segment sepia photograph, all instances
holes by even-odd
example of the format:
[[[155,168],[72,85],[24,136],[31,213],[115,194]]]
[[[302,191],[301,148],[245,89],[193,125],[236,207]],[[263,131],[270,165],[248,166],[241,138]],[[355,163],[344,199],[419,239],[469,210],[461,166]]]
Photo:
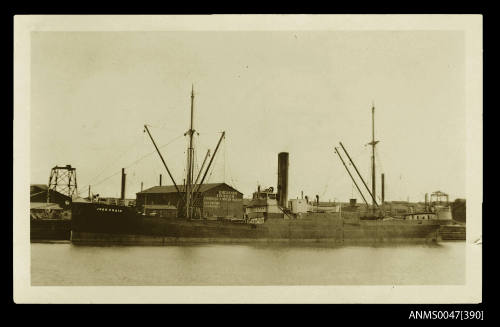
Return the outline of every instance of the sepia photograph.
[[[481,303],[482,217],[482,17],[478,15],[229,15],[185,16],[41,16],[16,16],[14,22],[14,295],[16,303]]]

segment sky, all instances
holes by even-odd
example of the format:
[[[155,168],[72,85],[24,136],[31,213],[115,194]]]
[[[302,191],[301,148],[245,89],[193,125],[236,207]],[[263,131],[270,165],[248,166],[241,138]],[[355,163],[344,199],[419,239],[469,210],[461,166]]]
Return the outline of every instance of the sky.
[[[79,192],[86,197],[89,184],[93,193],[103,196],[119,197],[121,168],[125,168],[127,175],[126,197],[133,199],[143,183],[145,189],[159,184],[159,174],[163,174],[163,184],[172,184],[143,126],[147,123],[178,185],[185,177],[187,138],[184,134],[189,128],[190,92],[194,85],[194,120],[197,173],[208,149],[213,151],[222,131],[227,132],[205,182],[227,182],[249,198],[259,185],[276,187],[278,152],[289,152],[289,198],[299,197],[302,191],[311,198],[319,194],[320,201],[348,201],[352,196],[362,201],[344,167],[333,150],[341,142],[345,145],[368,185],[370,185],[371,127],[371,105],[375,104],[375,138],[379,141],[376,152],[377,176],[377,196],[380,197],[380,174],[385,173],[386,200],[424,201],[424,194],[440,190],[449,194],[451,200],[465,197],[465,60],[463,31],[315,31],[239,32],[31,32],[31,183],[47,184],[52,166],[70,164],[76,168]]]

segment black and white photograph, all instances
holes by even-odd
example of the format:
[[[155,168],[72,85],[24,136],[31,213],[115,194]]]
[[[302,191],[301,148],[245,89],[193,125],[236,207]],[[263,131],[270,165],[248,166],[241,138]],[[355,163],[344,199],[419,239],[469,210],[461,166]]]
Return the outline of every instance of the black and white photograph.
[[[23,303],[481,303],[482,217],[482,19],[480,15],[272,15],[140,16],[20,15],[14,21],[14,301]]]

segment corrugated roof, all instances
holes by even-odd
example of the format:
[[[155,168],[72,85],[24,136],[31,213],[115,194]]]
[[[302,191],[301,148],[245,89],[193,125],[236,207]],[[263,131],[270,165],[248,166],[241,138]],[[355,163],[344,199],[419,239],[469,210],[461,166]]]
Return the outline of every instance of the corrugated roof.
[[[54,203],[38,202],[31,202],[30,205],[30,209],[36,209],[55,210],[62,210],[62,209],[59,205]]]
[[[30,187],[35,187],[43,190],[47,190],[48,188],[48,186],[44,184],[30,184]]]
[[[44,184],[30,184],[30,197],[33,197],[38,196],[45,192],[47,192],[48,188],[48,186]],[[51,195],[59,196],[64,198],[67,199],[72,199],[67,195],[51,189],[50,191]]]
[[[177,191],[174,185],[167,185],[165,186],[155,186],[137,193],[138,194],[146,194],[171,193],[176,193]],[[230,188],[231,188],[237,192],[243,194],[225,183],[207,183],[202,185],[201,184],[200,191],[202,193],[207,191],[213,188],[217,187],[221,185],[225,185]],[[184,185],[178,185],[180,192],[184,192]]]

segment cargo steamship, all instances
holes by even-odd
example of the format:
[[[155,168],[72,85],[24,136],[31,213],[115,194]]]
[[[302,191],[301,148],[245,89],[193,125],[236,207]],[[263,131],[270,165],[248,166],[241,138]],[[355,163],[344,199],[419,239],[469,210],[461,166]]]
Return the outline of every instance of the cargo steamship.
[[[222,139],[226,136],[223,132],[206,168],[205,164],[209,156],[208,152],[196,177],[194,179],[193,112],[194,93],[192,89],[191,96],[191,113],[190,128],[186,133],[189,137],[189,145],[187,153],[187,173],[185,185],[177,185],[147,126],[144,126],[171,180],[173,185],[155,188],[138,193],[137,202],[134,206],[101,203],[92,201],[72,201],[72,224],[71,239],[73,243],[88,244],[98,243],[113,244],[143,244],[160,245],[178,242],[325,242],[337,244],[391,242],[434,242],[438,241],[439,224],[432,220],[423,221],[418,220],[393,219],[379,214],[376,219],[369,220],[352,218],[341,212],[326,212],[310,211],[298,213],[288,209],[287,203],[288,181],[288,153],[279,153],[278,158],[278,183],[276,192],[271,188],[255,192],[249,205],[243,211],[242,194],[224,183],[212,184],[205,184],[205,180]],[[171,214],[159,215],[148,214],[148,208],[160,208],[149,202],[153,196],[163,196],[169,198],[170,205],[164,207]],[[225,198],[225,208],[221,208],[221,201],[216,200],[221,193]],[[122,198],[124,198],[124,178],[122,174]],[[227,193],[232,194],[227,200]]]

